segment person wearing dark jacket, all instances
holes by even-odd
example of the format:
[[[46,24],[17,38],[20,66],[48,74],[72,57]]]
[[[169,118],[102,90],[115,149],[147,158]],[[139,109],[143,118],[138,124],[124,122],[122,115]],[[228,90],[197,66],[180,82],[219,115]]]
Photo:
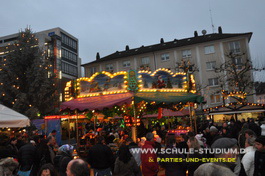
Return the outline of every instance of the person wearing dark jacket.
[[[9,150],[10,156],[10,157],[17,158],[18,156],[18,148],[16,147],[17,141],[17,139],[15,138],[11,138],[8,145],[7,146]]]
[[[94,173],[96,176],[96,174],[100,175],[102,174],[107,176],[111,176],[112,174],[111,169],[113,166],[115,161],[114,156],[110,148],[105,144],[105,140],[103,136],[98,136],[97,140],[97,144],[91,147],[88,153],[88,162],[91,166],[92,169],[94,169]]]
[[[37,173],[41,166],[48,163],[52,163],[49,149],[48,144],[48,140],[46,139],[42,139],[40,143],[36,148],[34,163],[33,168],[31,173],[34,175],[37,175]]]
[[[177,176],[175,175],[182,176],[186,176],[186,164],[184,161],[185,157],[183,154],[179,154],[173,151],[178,149],[175,148],[176,142],[175,136],[169,135],[166,140],[167,145],[166,146],[166,150],[164,150],[169,152],[162,154],[161,155],[160,165],[164,168],[165,168],[165,175],[168,176]],[[171,161],[173,162],[166,162],[167,158],[168,160],[170,158],[175,158],[180,160],[177,162]]]
[[[20,170],[23,171],[27,171],[31,170],[34,163],[35,153],[36,149],[34,145],[31,143],[30,143],[23,145],[19,150],[18,155],[18,159],[20,166]]]
[[[119,155],[117,158],[115,163],[114,174],[118,176],[133,176],[138,175],[138,174],[140,171],[140,169],[137,164],[134,158],[131,154],[129,150],[129,147],[125,145],[122,145],[119,149]]]
[[[190,153],[187,156],[186,162],[187,161],[189,161],[190,157],[191,159],[198,158],[200,161],[203,157],[203,155],[198,152],[200,148],[201,148],[199,143],[197,139],[194,137],[190,137],[187,142],[187,144],[189,148]],[[188,174],[189,176],[193,176],[196,169],[202,164],[204,163],[201,162],[189,162],[187,164]],[[190,152],[193,150],[195,152]]]
[[[72,155],[74,147],[72,145],[66,144],[64,145],[63,145],[59,148],[58,153],[60,153],[59,157],[58,158],[58,163],[54,160],[55,165],[57,164],[58,166],[58,168],[57,168],[60,175],[61,176],[66,176],[66,171],[68,163],[72,160]],[[57,157],[58,156],[54,157],[57,158]]]

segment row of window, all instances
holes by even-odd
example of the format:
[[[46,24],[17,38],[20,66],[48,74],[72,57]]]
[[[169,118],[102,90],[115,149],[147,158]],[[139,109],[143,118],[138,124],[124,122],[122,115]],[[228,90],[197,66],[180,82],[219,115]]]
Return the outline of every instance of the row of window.
[[[77,67],[64,62],[63,61],[61,67],[62,65],[62,72],[68,74],[75,76],[78,76],[78,71]]]
[[[232,62],[236,67],[237,70],[241,70],[243,67],[243,62],[241,57],[236,57],[238,58],[233,58]],[[211,62],[206,62],[206,70],[214,70],[216,67],[216,61],[209,61]]]
[[[62,57],[63,57],[71,61],[76,62],[77,62],[77,55],[73,53],[68,51],[69,50],[62,49]]]
[[[73,39],[62,33],[61,32],[62,42],[63,43],[71,47],[71,48],[75,48],[73,49],[77,50],[77,41]]]

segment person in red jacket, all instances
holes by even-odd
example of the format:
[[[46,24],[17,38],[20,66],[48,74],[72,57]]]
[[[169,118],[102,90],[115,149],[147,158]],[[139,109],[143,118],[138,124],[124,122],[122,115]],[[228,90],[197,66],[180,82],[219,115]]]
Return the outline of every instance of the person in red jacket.
[[[142,150],[141,156],[142,164],[142,172],[144,176],[156,176],[159,170],[159,166],[157,160],[157,156],[155,152],[154,151],[154,144],[155,146],[154,139],[154,134],[152,133],[147,133],[146,138],[145,144],[143,145]]]

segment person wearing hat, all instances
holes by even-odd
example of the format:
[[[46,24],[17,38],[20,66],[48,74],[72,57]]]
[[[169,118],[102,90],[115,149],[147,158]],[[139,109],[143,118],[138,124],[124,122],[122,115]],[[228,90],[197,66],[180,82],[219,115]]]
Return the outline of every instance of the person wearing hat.
[[[200,166],[198,168],[194,173],[194,176],[208,176],[212,175],[219,176],[224,176],[228,175],[230,176],[234,176],[236,175],[233,171],[236,165],[235,162],[216,162],[212,163],[207,163],[203,164]],[[211,149],[214,150],[223,150],[226,152],[220,153],[215,153],[215,157],[217,158],[228,159],[234,158],[235,159],[237,158],[237,154],[230,151],[228,150],[233,149],[231,150],[237,149],[237,140],[233,138],[219,138],[211,145]]]
[[[66,144],[64,145],[62,145],[58,150],[59,155],[58,155],[54,158],[57,158],[57,164],[54,159],[55,166],[56,164],[57,166],[58,171],[60,175],[61,176],[66,176],[66,171],[68,163],[74,158],[72,156],[74,148],[72,145]]]
[[[217,128],[215,126],[211,126],[209,130],[209,135],[206,136],[206,144],[209,146],[211,146],[214,141],[218,136],[218,132],[219,132]]]
[[[256,137],[255,143],[254,145],[257,150],[254,152],[249,152],[244,155],[244,156],[248,159],[243,161],[245,161],[244,166],[245,171],[246,169],[246,174],[249,175],[260,176],[264,176],[265,174],[264,170],[265,164],[265,136],[261,136],[257,138]],[[253,171],[249,172],[247,171],[250,170],[252,169],[250,168],[254,168],[254,173],[253,175]]]

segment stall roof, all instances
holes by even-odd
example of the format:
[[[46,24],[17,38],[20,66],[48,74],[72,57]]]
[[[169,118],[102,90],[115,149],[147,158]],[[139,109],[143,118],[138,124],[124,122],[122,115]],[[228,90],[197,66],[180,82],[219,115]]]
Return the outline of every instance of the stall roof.
[[[24,115],[21,114],[1,104],[0,105],[0,128],[7,128],[5,127],[14,128],[25,127],[30,125],[30,121],[29,118]]]
[[[97,96],[93,97],[81,98],[74,99],[67,102],[63,102],[61,105],[61,110],[63,110],[68,109],[73,110],[77,109],[82,111],[87,109],[92,110],[102,110],[105,108],[110,108],[116,105],[121,105],[125,103],[130,103],[132,99],[133,93],[124,93],[120,94],[116,94]]]
[[[74,99],[67,102],[63,102],[61,105],[61,110],[69,109],[72,110],[77,109],[82,111],[87,109],[92,110],[101,110],[105,108],[110,108],[116,105],[120,106],[121,105],[125,103],[131,103],[133,96],[134,98],[136,103],[143,101],[149,102],[149,103],[154,101],[158,104],[161,103],[165,103],[167,104],[172,103],[176,103],[183,102],[181,103],[192,102],[198,102],[198,103],[203,101],[203,97],[200,96],[195,94],[189,93],[164,92],[153,92],[143,93],[139,92],[137,93],[126,93],[116,94],[97,96],[93,97],[81,98]]]

